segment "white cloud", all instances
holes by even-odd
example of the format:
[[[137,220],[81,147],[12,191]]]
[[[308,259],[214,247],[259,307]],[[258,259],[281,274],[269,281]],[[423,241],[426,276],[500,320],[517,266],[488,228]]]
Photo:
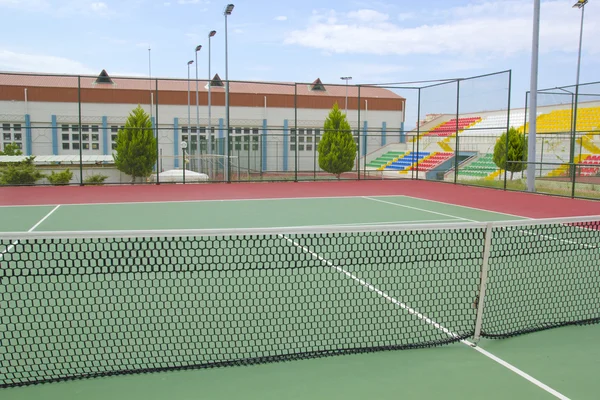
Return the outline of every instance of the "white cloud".
[[[169,2],[164,2],[164,4],[163,2],[164,6],[169,6],[172,4]]]
[[[33,54],[17,53],[6,50],[0,50],[0,70],[55,73],[68,74],[94,74],[99,72],[77,61],[62,57],[39,54]]]
[[[192,4],[196,4],[200,3],[200,0],[178,0],[177,3],[183,5]]]
[[[361,9],[361,10],[349,12],[346,16],[350,19],[355,20],[366,23],[377,22],[382,22],[386,21],[390,18],[387,14],[381,13],[377,11],[368,9]]]
[[[274,20],[279,21],[285,21],[289,18],[286,16],[278,16],[274,18]]]
[[[428,55],[445,54],[462,57],[483,54],[487,56],[501,57],[531,52],[533,7],[515,0],[481,2],[444,10],[433,10],[428,18],[428,24],[407,28],[388,19],[387,14],[365,9],[343,14],[334,11],[322,12],[313,12],[306,29],[291,31],[283,42],[335,53],[354,53],[388,55],[424,54]],[[542,2],[540,45],[540,52],[562,51],[571,52],[577,50],[580,13],[572,11],[571,7],[563,1],[555,0]],[[600,24],[586,24],[585,36],[591,38],[600,35]],[[593,53],[600,51],[600,41],[587,40],[586,51]]]
[[[104,12],[108,10],[108,6],[103,2],[92,2],[90,6],[93,11],[96,12]]]
[[[33,11],[38,11],[48,9],[50,5],[48,0],[0,0],[0,7],[5,7],[25,9]]]
[[[412,19],[415,19],[417,15],[415,13],[411,12],[406,12],[408,13],[402,13],[398,14],[398,18],[400,21],[404,21]]]
[[[237,34],[240,34],[244,33],[244,30],[237,28],[238,29],[234,29],[233,32]]]

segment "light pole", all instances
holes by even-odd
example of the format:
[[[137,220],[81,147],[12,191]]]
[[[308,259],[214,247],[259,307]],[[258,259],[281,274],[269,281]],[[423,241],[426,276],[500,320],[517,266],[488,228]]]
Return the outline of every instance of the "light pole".
[[[346,82],[346,87],[345,104],[345,112],[347,116],[348,102],[348,81],[352,79],[352,77],[342,77],[339,79],[347,81]]]
[[[580,32],[578,54],[577,68],[576,79],[576,85],[574,98],[573,121],[573,135],[571,140],[570,157],[570,163],[574,163],[575,143],[577,132],[577,121],[578,99],[579,88],[580,72],[580,68],[582,45],[585,6],[588,2],[588,0],[578,0],[572,7],[581,9],[581,15]],[[573,175],[573,179],[575,174],[575,169],[573,165],[572,169]]]
[[[191,121],[190,112],[190,66],[195,61],[191,60],[187,63],[188,68],[187,89],[187,104],[188,112],[187,125],[188,139],[191,135],[190,122]],[[184,164],[184,170],[185,168],[185,162]]]
[[[208,59],[208,113],[207,142],[207,154],[212,154],[212,137],[211,114],[211,38],[216,35],[216,30],[212,30],[208,36],[208,45],[209,43],[208,52],[209,52]],[[209,159],[209,179],[212,179],[212,159]]]
[[[539,49],[540,12],[540,0],[534,0],[533,25],[532,53],[531,62],[530,89],[529,134],[528,136],[527,179],[527,191],[531,192],[535,192],[535,170],[536,148],[537,126],[537,107],[538,85]]]
[[[226,98],[226,130],[225,153],[225,157],[227,165],[225,169],[225,178],[228,183],[230,180],[230,165],[229,154],[230,150],[229,141],[230,136],[229,105],[229,90],[228,67],[228,51],[227,28],[227,17],[232,13],[234,6],[233,4],[228,4],[225,9],[224,13],[225,19],[225,72],[226,86],[225,90]]]
[[[198,54],[202,47],[201,45],[197,45],[195,49],[195,56],[196,90],[196,137],[197,139],[196,154],[200,155],[200,137],[199,133],[200,129],[199,116],[199,104],[198,81],[198,64],[197,60]],[[200,159],[198,156],[198,171],[196,172],[200,172]],[[191,137],[190,140],[191,143]],[[193,151],[193,146],[192,149]]]

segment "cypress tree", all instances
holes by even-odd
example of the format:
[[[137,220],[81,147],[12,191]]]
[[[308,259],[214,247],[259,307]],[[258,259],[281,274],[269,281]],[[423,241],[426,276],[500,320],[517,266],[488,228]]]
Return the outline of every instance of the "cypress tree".
[[[352,135],[351,128],[344,114],[340,111],[337,103],[335,103],[324,123],[324,133],[318,145],[319,159],[318,159],[320,168],[327,172],[334,174],[339,180],[341,174],[352,170],[356,156],[356,144]]]
[[[152,127],[152,123],[148,114],[139,105],[130,114],[125,124],[124,128],[119,130],[116,141],[116,154],[113,155],[116,167],[121,171],[132,176],[132,184],[137,177],[148,177],[151,173],[157,157],[156,140],[153,133]]]

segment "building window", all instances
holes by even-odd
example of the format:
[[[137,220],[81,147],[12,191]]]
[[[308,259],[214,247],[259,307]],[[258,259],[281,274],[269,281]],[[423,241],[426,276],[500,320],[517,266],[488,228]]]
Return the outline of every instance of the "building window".
[[[69,139],[70,135],[68,134],[62,134],[62,140],[65,141],[69,141]]]
[[[62,143],[62,149],[65,150],[69,150],[70,148],[70,143],[66,142]]]
[[[84,132],[88,132],[89,130],[89,126],[87,125],[82,125],[82,131]]]
[[[89,150],[89,143],[83,143],[83,150]]]
[[[111,135],[111,140],[114,142],[118,141],[117,140],[117,135],[113,135],[115,134]]]
[[[7,132],[3,133],[3,137],[4,141],[10,141],[12,139],[11,134],[10,132],[6,133]]]
[[[99,132],[99,126],[97,125],[92,125],[91,130],[93,132]]]
[[[186,126],[182,126],[181,130],[182,134],[187,134],[188,132],[188,127]]]
[[[79,143],[72,143],[72,149],[75,150],[79,150],[80,146],[79,147]]]
[[[99,148],[99,144],[97,143],[92,143],[92,149],[94,150],[98,150]]]
[[[22,137],[21,133],[14,133],[14,140],[19,141],[23,140],[22,139]]]
[[[79,134],[72,134],[72,140],[75,141],[79,141]]]
[[[99,135],[97,134],[92,134],[92,141],[97,141],[95,142],[99,141]]]
[[[116,150],[117,146],[117,145],[116,143],[112,143],[111,145],[111,149],[114,150]]]
[[[74,131],[78,132],[79,130],[79,125],[72,125],[72,131]]]
[[[312,146],[311,144],[307,144],[306,146],[306,150],[308,151],[312,151]]]
[[[20,132],[21,130],[21,124],[13,124],[13,130],[16,132]]]
[[[118,133],[118,126],[111,126],[111,133]]]
[[[69,130],[69,125],[63,124],[61,127],[62,132],[68,132]]]
[[[7,123],[4,123],[3,126],[3,131],[10,131],[11,129],[11,125]]]
[[[82,134],[82,141],[89,141],[89,134]]]

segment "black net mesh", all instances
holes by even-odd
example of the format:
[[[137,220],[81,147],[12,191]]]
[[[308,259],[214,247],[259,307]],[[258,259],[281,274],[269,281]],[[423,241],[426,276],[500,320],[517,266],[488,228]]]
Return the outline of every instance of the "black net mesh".
[[[498,227],[493,230],[482,332],[483,336],[500,338],[570,324],[600,321],[600,245],[600,221],[568,224],[530,225],[511,227]]]
[[[461,224],[450,228],[392,229],[369,232],[258,234],[178,236],[46,238],[27,237],[0,239],[0,387],[96,376],[178,369],[250,364],[350,353],[435,346],[474,337],[486,232],[486,224]],[[485,337],[501,337],[573,323],[600,321],[600,221],[584,223],[493,227],[481,334]]]
[[[473,335],[476,309],[472,305],[477,291],[482,252],[484,228],[445,231],[422,231],[215,237],[171,237],[3,240],[0,296],[0,385],[9,386],[81,377],[173,369],[256,363],[348,353],[420,347],[448,343]]]

